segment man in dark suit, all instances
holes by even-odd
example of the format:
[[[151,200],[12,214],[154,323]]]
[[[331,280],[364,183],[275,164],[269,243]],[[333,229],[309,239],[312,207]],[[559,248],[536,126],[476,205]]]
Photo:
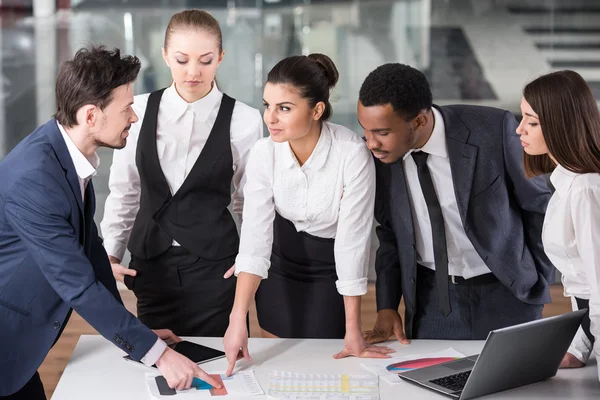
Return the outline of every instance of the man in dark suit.
[[[99,147],[121,148],[125,146],[130,125],[138,119],[131,107],[133,100],[132,84],[141,68],[137,57],[121,57],[118,49],[111,51],[99,47],[89,50],[83,49],[61,67],[56,84],[57,115],[37,129],[16,146],[0,164],[0,392],[0,398],[35,400],[45,398],[43,386],[36,371],[59,336],[73,308],[101,334],[132,357],[148,365],[156,364],[171,387],[188,388],[194,375],[217,384],[188,359],[168,347],[162,339],[181,340],[167,330],[152,331],[125,309],[119,295],[108,258],[94,222],[95,198],[91,177],[95,175],[99,160],[95,150]]]
[[[363,128],[367,144],[376,159],[377,181],[376,209],[377,233],[380,243],[376,259],[376,291],[378,315],[374,330],[364,333],[369,342],[383,341],[394,335],[405,344],[410,339],[486,339],[488,331],[540,318],[543,305],[551,301],[548,286],[553,280],[554,268],[543,251],[541,240],[542,224],[550,193],[543,179],[528,180],[523,173],[522,149],[516,132],[517,122],[512,113],[494,108],[458,105],[441,107],[432,104],[432,96],[426,77],[416,69],[400,64],[386,64],[373,71],[361,86],[358,107],[358,119]],[[402,296],[405,304],[404,331],[398,309]]]

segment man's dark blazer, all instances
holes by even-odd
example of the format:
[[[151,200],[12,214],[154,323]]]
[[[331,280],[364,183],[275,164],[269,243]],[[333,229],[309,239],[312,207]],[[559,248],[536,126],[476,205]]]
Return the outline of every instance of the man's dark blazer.
[[[521,301],[532,304],[544,304],[551,301],[548,285],[554,281],[554,268],[542,249],[541,233],[545,212],[551,193],[543,178],[527,179],[524,174],[522,145],[515,131],[519,124],[510,112],[494,108],[456,105],[437,107],[444,119],[448,152],[458,207],[465,232],[475,249],[495,276]],[[403,296],[405,304],[405,328],[408,338],[413,337],[413,321],[416,303],[416,290],[417,258],[412,213],[402,160],[389,165],[375,159],[377,175],[377,189],[375,215],[378,222],[377,233],[380,243],[376,258],[376,287],[377,309],[397,309]]]
[[[157,336],[126,310],[121,301],[106,253],[94,222],[95,201],[92,182],[87,185],[85,207],[83,201],[77,173],[65,142],[58,128],[56,120],[52,119],[23,140],[0,163],[0,396],[6,396],[20,390],[34,374],[59,336],[73,308],[101,334],[137,360],[141,359],[157,340]]]

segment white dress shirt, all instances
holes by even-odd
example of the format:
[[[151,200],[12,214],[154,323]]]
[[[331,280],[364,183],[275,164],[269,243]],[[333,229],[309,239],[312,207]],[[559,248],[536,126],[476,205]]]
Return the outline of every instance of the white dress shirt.
[[[193,103],[188,103],[180,97],[173,84],[162,95],[157,122],[157,149],[160,165],[172,194],[177,192],[193,167],[206,143],[216,119],[223,95],[215,85],[205,97]],[[137,213],[139,209],[141,188],[139,172],[135,161],[139,134],[146,108],[149,94],[135,96],[133,108],[139,118],[138,122],[132,124],[125,148],[114,152],[109,181],[110,193],[106,201],[104,217],[101,226],[105,247],[109,255],[122,259],[125,252]],[[234,213],[241,217],[243,206],[243,194],[245,164],[250,150],[256,141],[263,137],[263,125],[261,116],[258,110],[236,101],[233,112],[230,130],[234,173],[233,178],[234,192],[232,196]]]
[[[56,122],[66,144],[77,174],[81,192],[82,201],[85,201],[85,190],[92,177],[96,175],[100,160],[97,154],[95,152],[90,159],[85,157],[70,138],[61,124]],[[146,365],[151,366],[155,364],[165,350],[166,344],[159,337],[153,346],[140,361]]]
[[[596,359],[600,359],[600,173],[577,174],[569,171],[559,165],[552,174],[550,179],[556,190],[549,202],[545,217],[542,234],[544,249],[549,258],[561,273],[565,296],[577,297],[589,300],[589,307],[591,323],[591,332],[596,339],[595,350]],[[580,326],[569,351],[583,362],[587,361],[592,350],[591,344]],[[572,308],[577,309],[575,301]]]
[[[77,174],[83,202],[85,199],[85,190],[89,181],[97,174],[97,168],[99,167],[100,161],[99,157],[95,152],[90,159],[86,158],[77,147],[70,137],[69,137],[64,128],[61,124],[57,122],[57,125],[61,133],[66,144]]]
[[[408,191],[412,208],[412,216],[415,233],[417,256],[417,262],[425,267],[435,270],[432,231],[427,205],[421,187],[418,176],[417,167],[411,155],[412,151],[422,151],[428,153],[427,163],[442,211],[445,227],[447,246],[449,275],[460,276],[467,279],[491,272],[475,249],[466,234],[463,226],[458,208],[449,158],[446,143],[446,137],[444,121],[440,112],[434,107],[432,108],[435,124],[431,137],[425,145],[420,149],[410,151],[404,156],[403,161]]]
[[[288,142],[277,143],[268,138],[260,140],[252,150],[246,171],[247,181],[244,191],[245,201],[240,248],[236,261],[236,275],[244,271],[267,279],[273,240],[273,222],[276,211],[284,218],[292,222],[297,230],[322,238],[335,238],[334,250],[337,278],[336,286],[339,293],[345,296],[357,296],[367,293],[367,276],[375,194],[375,172],[372,157],[364,142],[356,133],[340,125],[324,122],[319,140],[309,159],[300,166]]]

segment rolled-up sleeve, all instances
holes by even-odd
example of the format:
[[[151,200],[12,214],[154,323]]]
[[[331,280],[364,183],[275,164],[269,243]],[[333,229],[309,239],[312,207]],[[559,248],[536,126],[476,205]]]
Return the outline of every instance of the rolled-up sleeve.
[[[233,182],[234,190],[232,194],[232,210],[239,219],[240,225],[242,221],[242,217],[244,200],[243,191],[246,180],[246,167],[250,152],[257,141],[263,138],[263,124],[261,116],[258,110],[247,107],[240,110],[240,118],[232,122],[232,150],[234,169]],[[233,129],[238,129],[243,133],[234,138]]]
[[[362,144],[347,157],[344,172],[344,188],[340,206],[334,250],[338,279],[336,286],[339,293],[345,296],[357,296],[364,295],[367,291],[367,279],[371,239],[374,217],[375,185],[375,170],[373,160],[368,149]]]
[[[264,279],[268,276],[273,239],[273,222],[275,215],[275,206],[272,186],[273,166],[273,153],[269,149],[270,138],[265,138],[256,143],[250,154],[246,168],[246,182],[243,191],[244,195],[243,222],[241,227],[240,246],[235,266],[235,275],[244,272],[260,276]]]

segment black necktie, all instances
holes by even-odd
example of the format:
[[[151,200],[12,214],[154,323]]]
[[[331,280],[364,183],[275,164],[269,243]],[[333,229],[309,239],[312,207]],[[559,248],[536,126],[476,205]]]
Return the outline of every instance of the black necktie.
[[[432,230],[436,283],[441,310],[445,318],[451,311],[448,283],[448,265],[447,246],[444,221],[441,208],[426,161],[429,154],[424,152],[413,152],[412,156],[417,166],[418,176],[422,191],[426,202]]]

